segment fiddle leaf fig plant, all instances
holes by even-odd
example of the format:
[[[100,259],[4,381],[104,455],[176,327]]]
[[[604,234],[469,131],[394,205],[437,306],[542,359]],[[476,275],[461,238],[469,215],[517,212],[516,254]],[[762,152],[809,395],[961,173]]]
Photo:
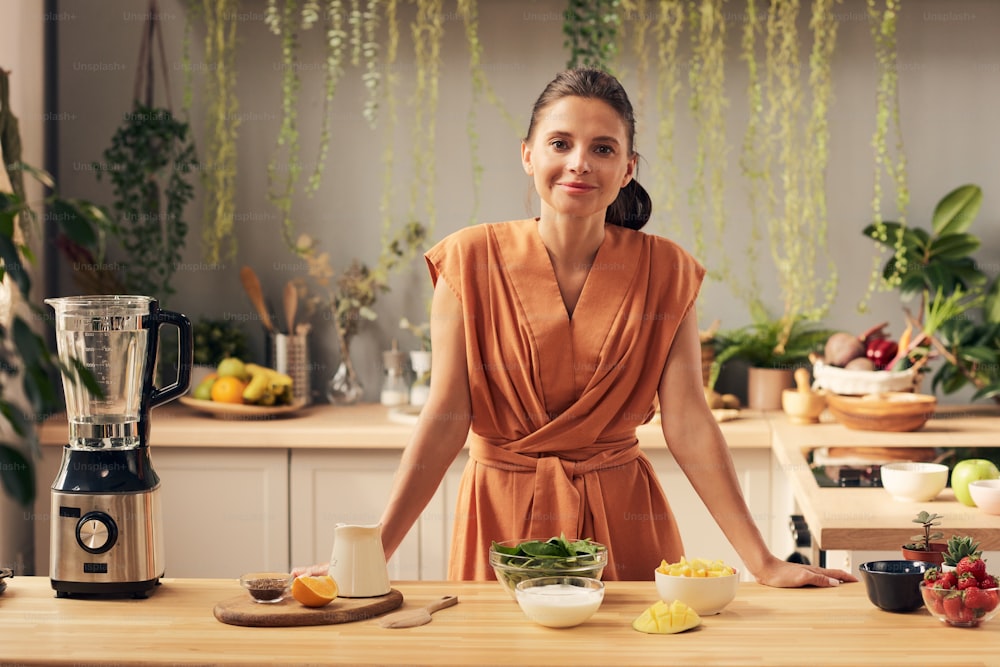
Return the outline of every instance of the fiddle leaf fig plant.
[[[1000,279],[989,277],[971,255],[980,248],[981,240],[968,231],[979,212],[984,194],[979,186],[967,183],[949,192],[935,206],[928,230],[887,220],[871,224],[863,230],[864,235],[893,252],[882,269],[882,284],[897,289],[904,301],[920,298],[915,314],[905,307],[907,318],[914,331],[906,356],[910,363],[921,358],[936,357],[944,360],[933,376],[932,388],[950,395],[968,384],[975,388],[973,399],[1000,398]]]

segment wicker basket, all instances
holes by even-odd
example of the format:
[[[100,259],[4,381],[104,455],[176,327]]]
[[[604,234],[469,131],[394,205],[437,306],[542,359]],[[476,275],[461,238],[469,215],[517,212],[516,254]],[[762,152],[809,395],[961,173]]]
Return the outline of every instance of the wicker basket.
[[[916,390],[920,381],[920,375],[912,369],[901,371],[872,371],[847,369],[829,365],[817,360],[813,366],[813,386],[817,389],[824,389],[834,394],[852,396],[861,396],[869,394],[892,392],[911,392]]]

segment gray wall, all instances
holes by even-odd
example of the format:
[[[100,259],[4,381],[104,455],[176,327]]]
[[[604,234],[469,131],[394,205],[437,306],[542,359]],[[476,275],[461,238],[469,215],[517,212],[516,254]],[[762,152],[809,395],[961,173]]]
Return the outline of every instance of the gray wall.
[[[1000,175],[995,167],[1000,148],[996,109],[1000,103],[1000,3],[984,0],[905,0],[899,27],[899,71],[903,129],[912,198],[907,215],[912,224],[926,225],[935,202],[952,187],[972,181],[985,190],[983,210],[973,229],[985,242],[977,257],[992,276],[1000,270]],[[260,273],[268,297],[277,305],[283,283],[305,269],[281,244],[275,209],[267,202],[265,167],[274,148],[280,101],[279,43],[263,26],[264,0],[247,0],[242,4],[238,88],[241,118],[237,207],[245,220],[238,229],[239,256],[219,267],[204,266],[196,226],[175,282],[179,294],[167,305],[191,315],[247,320],[255,351],[264,357],[264,337],[238,281],[238,266],[248,263]],[[859,233],[871,217],[875,75],[873,49],[863,0],[846,0],[837,8],[840,34],[834,65],[834,100],[830,122],[832,137],[828,175],[829,250],[840,271],[839,290],[826,324],[857,332],[880,320],[891,320],[894,335],[904,328],[900,302],[894,293],[876,295],[867,314],[856,312],[872,270],[874,247]],[[385,121],[373,132],[361,117],[359,70],[349,67],[336,101],[334,133],[323,188],[313,199],[299,197],[294,207],[297,228],[320,239],[338,270],[356,256],[373,263],[378,253],[381,228],[382,152],[390,140],[397,158],[393,212],[394,225],[409,219],[411,112],[407,106],[413,69],[408,26],[414,7],[400,2],[402,43],[399,56],[401,124],[388,140]],[[488,221],[533,216],[537,207],[519,163],[519,142],[534,97],[566,60],[561,31],[562,0],[490,0],[479,3],[486,76],[518,126],[512,128],[497,109],[484,101],[477,109],[480,160],[485,168],[477,220]],[[69,193],[106,201],[108,191],[85,165],[99,158],[130,102],[144,3],[127,0],[59,2],[60,184]],[[453,12],[446,16],[436,147],[437,173],[435,239],[470,223],[473,215],[473,192],[466,122],[471,90],[462,24]],[[413,341],[396,327],[400,314],[422,320],[430,291],[422,261],[393,277],[392,290],[377,303],[380,317],[356,342],[354,356],[372,401],[377,399],[380,351],[396,336],[405,348]],[[735,149],[727,173],[727,232],[723,251],[716,246],[706,261],[711,266],[727,261],[736,276],[754,271],[764,287],[763,298],[775,311],[781,306],[765,246],[761,265],[748,265],[744,246],[749,217]],[[628,59],[620,71],[635,100],[646,99],[640,111],[637,149],[645,156],[642,173],[649,188],[657,177],[656,123],[651,83],[642,95]],[[730,143],[739,147],[746,116],[742,67],[736,57],[742,15],[731,2],[730,55],[727,65]],[[703,327],[718,317],[726,329],[749,322],[747,307],[722,283],[709,283],[698,306]],[[319,68],[304,69],[300,124],[307,168],[313,163],[322,98]],[[179,107],[184,4],[176,0],[161,1],[175,108]],[[312,343],[316,386],[326,382],[337,362],[336,342],[327,319],[316,318]],[[692,123],[682,102],[677,153],[681,189],[689,186],[694,143]],[[671,235],[690,247],[683,207],[673,221],[657,215],[648,230]],[[319,34],[303,33],[304,63],[320,63]],[[193,43],[193,63],[203,63],[200,28]],[[201,137],[200,98],[191,122]],[[200,199],[190,207],[190,221],[200,221]],[[887,216],[897,216],[891,195],[882,205]],[[65,275],[54,291],[74,290]],[[426,222],[421,203],[416,216]]]

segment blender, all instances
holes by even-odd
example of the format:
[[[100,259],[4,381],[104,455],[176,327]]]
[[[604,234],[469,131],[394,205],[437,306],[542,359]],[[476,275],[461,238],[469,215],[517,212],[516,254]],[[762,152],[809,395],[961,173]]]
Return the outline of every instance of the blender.
[[[146,598],[164,574],[164,551],[159,493],[160,481],[151,464],[149,442],[151,409],[187,392],[193,356],[191,323],[184,315],[160,309],[155,298],[122,294],[45,299],[55,312],[55,329],[69,424],[69,440],[63,449],[61,465],[52,487],[50,579],[57,598],[73,595],[130,595],[136,598]],[[179,355],[176,381],[162,388],[155,387],[154,373],[161,324],[175,326],[179,332]]]

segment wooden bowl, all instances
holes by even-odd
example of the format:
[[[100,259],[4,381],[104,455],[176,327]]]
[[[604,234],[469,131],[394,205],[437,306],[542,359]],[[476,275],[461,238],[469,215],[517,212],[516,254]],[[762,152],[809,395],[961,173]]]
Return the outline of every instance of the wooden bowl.
[[[833,394],[827,395],[827,405],[830,413],[838,422],[850,429],[856,430],[901,432],[919,430],[935,412],[937,400],[934,396],[904,392],[887,392],[856,397]]]

